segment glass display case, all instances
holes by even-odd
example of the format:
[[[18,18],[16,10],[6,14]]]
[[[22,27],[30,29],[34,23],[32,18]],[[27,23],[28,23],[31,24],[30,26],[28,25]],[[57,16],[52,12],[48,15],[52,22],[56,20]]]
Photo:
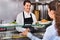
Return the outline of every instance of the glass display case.
[[[0,40],[18,40],[16,39],[20,40],[19,39],[23,40],[21,39],[26,40],[30,40],[30,39],[26,37],[19,34],[21,32],[17,32],[16,27],[21,27],[25,25],[13,24],[0,24]],[[36,32],[32,33],[34,35],[40,38],[43,38],[44,33],[46,28],[45,27],[51,23],[51,21],[48,23],[43,24],[45,23],[40,24],[42,23],[40,22],[38,22],[34,25],[30,25],[35,28]]]

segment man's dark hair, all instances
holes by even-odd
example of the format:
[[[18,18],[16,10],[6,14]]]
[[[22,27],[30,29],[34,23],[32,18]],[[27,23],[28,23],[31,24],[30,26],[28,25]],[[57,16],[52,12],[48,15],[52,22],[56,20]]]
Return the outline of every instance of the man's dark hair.
[[[52,10],[56,11],[56,3],[57,2],[53,1],[49,3],[48,6],[50,10]]]
[[[27,2],[31,4],[31,1],[29,0],[25,0],[23,3],[24,6]]]

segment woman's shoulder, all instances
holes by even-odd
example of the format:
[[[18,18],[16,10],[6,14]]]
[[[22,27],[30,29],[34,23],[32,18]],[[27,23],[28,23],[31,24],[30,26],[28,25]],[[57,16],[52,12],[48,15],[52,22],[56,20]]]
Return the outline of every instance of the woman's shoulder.
[[[56,29],[54,25],[50,25],[52,26],[47,27],[46,31],[50,31],[52,33],[56,33],[57,30]]]
[[[55,30],[55,25],[51,25],[48,27],[47,28],[46,30]]]

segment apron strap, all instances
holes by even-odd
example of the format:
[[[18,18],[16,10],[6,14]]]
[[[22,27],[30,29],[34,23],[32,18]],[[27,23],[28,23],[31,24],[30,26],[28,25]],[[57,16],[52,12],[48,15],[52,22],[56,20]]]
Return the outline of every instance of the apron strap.
[[[25,21],[25,16],[23,11],[23,18]],[[30,14],[31,18],[32,18],[32,14]],[[33,20],[34,19],[32,19],[32,20]],[[24,24],[25,26],[25,23]]]

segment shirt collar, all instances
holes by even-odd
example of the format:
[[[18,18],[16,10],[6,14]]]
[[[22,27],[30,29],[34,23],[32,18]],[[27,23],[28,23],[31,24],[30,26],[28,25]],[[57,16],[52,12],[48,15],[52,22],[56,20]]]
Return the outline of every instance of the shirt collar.
[[[27,13],[25,10],[24,13],[26,15],[30,15],[31,13],[32,12]]]

